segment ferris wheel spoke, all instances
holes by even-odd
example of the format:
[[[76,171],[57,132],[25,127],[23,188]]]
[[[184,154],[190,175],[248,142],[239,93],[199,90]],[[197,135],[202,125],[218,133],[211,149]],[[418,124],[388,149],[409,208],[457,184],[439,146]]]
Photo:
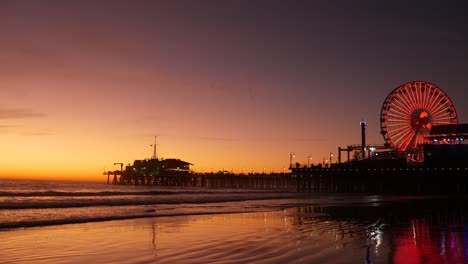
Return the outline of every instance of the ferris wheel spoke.
[[[410,125],[410,121],[409,123],[408,119],[388,119],[386,123],[389,124],[395,124],[406,125]]]
[[[392,105],[399,104],[397,105],[401,106],[406,109],[407,107],[404,103],[403,101],[402,103],[402,98],[397,96],[395,96],[391,97],[388,101],[388,105],[390,106],[394,106]]]
[[[399,127],[404,126],[409,126],[407,127],[411,126],[407,123],[409,122],[392,122],[390,123],[386,126],[392,127],[397,126],[401,126]]]
[[[438,94],[440,95],[436,97],[432,104],[430,109],[432,112],[436,111],[436,110],[442,103],[443,98],[444,100],[444,95],[440,94]]]
[[[422,87],[422,91],[421,89],[422,95],[421,107],[424,108],[426,107],[426,105],[428,97],[428,93],[429,87],[427,83],[423,83],[425,84]]]
[[[438,99],[437,98],[435,105],[434,103],[433,108],[436,107],[436,108],[441,106],[442,105],[447,105],[448,99],[446,95],[440,95]]]
[[[409,106],[405,104],[402,100],[402,99],[394,97],[398,100],[394,100],[392,106],[396,107],[409,116],[411,116],[411,111],[409,110]]]
[[[392,117],[388,118],[386,123],[389,124],[394,124],[398,123],[409,124],[409,119],[399,118],[395,118]]]
[[[440,107],[440,105],[442,101],[444,98],[444,96],[439,95],[438,98],[435,99],[433,103],[429,109],[429,111],[434,112],[435,112],[438,107]]]
[[[432,120],[448,119],[450,119],[451,115],[450,117],[450,114],[446,113],[438,113],[440,114],[432,115]]]
[[[411,111],[415,110],[413,108],[414,105],[411,99],[411,96],[410,96],[406,85],[402,87],[402,91],[405,91],[403,92],[402,93],[403,98],[404,98],[409,110]]]
[[[404,91],[400,91],[400,96],[396,98],[400,99],[399,100],[399,104],[404,108],[407,109],[408,112],[412,112],[411,105],[408,100],[405,96],[403,92]]]
[[[415,83],[411,83],[410,85],[409,83],[410,91],[411,91],[410,95],[412,99],[412,104],[413,102],[414,109],[418,108],[418,104],[416,95],[417,91]]]
[[[409,146],[410,146],[411,142],[413,139],[415,135],[414,131],[413,130],[410,134],[406,135],[406,136],[400,144],[402,152],[403,151],[407,151]]]
[[[412,107],[414,106],[414,102],[412,94],[410,85],[408,84],[404,86],[405,92],[405,96],[407,99],[409,103],[409,106]]]
[[[454,123],[454,119],[452,118],[437,118],[439,119],[434,119],[432,125],[438,125],[444,122],[452,124]]]
[[[398,129],[390,131],[389,130],[389,134],[396,138],[403,134],[407,132],[412,131],[411,128],[412,127],[407,127],[409,128],[402,129]]]
[[[410,131],[405,131],[407,132],[394,136],[396,135],[390,135],[392,140],[396,146],[397,145],[400,144],[404,139]]]
[[[408,87],[405,86],[405,89],[407,92],[406,96],[408,101],[410,111],[414,111],[417,107],[414,97],[414,95],[411,91],[411,87],[408,91]]]
[[[398,113],[401,113],[408,117],[412,116],[411,115],[411,114],[407,109],[401,108],[402,107],[396,104],[394,104],[391,106],[395,109],[399,110]]]
[[[405,137],[404,136],[400,136],[398,137],[394,137],[393,136],[392,141],[395,146],[400,146],[402,143]]]
[[[451,113],[447,112],[450,108],[438,108],[440,109],[431,112],[431,114],[433,117],[434,118],[441,116],[448,115],[446,116],[450,116],[450,114]]]
[[[430,94],[430,98],[427,106],[426,109],[430,110],[437,100],[438,95],[439,97],[439,92],[437,91],[435,87],[432,87]]]
[[[424,108],[427,109],[428,104],[430,97],[430,93],[432,89],[431,85],[428,85],[426,82],[425,87],[425,93],[423,105]]]
[[[417,99],[417,104],[419,108],[422,108],[422,84],[423,83],[419,82],[415,84],[416,88],[416,94],[415,92]]]
[[[432,115],[434,119],[435,118],[451,118],[452,116],[452,112],[450,112],[445,109],[443,110],[442,110]]]
[[[403,127],[405,128],[400,128],[394,129],[389,131],[389,135],[390,135],[396,138],[396,137],[400,137],[399,136],[404,134],[412,130],[410,129],[412,128]]]
[[[427,83],[424,83],[424,87],[423,85],[421,89],[422,99],[422,106],[424,109],[426,100],[427,95],[426,90],[427,92]]]
[[[394,120],[405,121],[409,119],[409,116],[406,116],[406,118],[403,116],[392,113],[388,113],[387,116],[388,119],[390,120]]]
[[[414,146],[414,142],[417,136],[416,132],[412,131],[406,138],[403,142],[406,146],[405,150],[408,150],[408,147],[413,146]]]
[[[415,99],[416,107],[420,108],[419,93],[418,83],[415,83],[413,84],[415,89],[414,91],[414,95]]]
[[[441,101],[439,105],[434,108],[433,113],[437,113],[441,111],[446,110],[450,108],[450,105],[446,104],[447,102],[448,101],[443,102]]]
[[[417,91],[418,97],[418,104],[419,108],[423,108],[423,101],[424,95],[423,91],[424,87],[423,89],[423,84],[422,82],[418,82],[419,88],[417,89],[418,93]]]
[[[438,119],[440,121],[447,121],[453,123],[457,123],[457,118],[455,117],[446,117]]]
[[[390,111],[392,112],[388,112],[387,115],[389,117],[396,118],[394,119],[408,120],[409,118],[409,116],[402,116],[400,112]]]
[[[440,121],[442,122],[437,122],[433,125],[447,125],[454,124],[454,122]]]
[[[434,92],[432,91],[434,91],[431,86],[426,91],[426,102],[425,100],[424,107],[425,109],[429,109],[429,107],[433,99],[432,100]]]
[[[402,131],[406,129],[411,129],[411,127],[407,125],[408,126],[397,125],[393,125],[395,126],[388,125],[387,128],[389,129],[389,133],[390,133],[394,134],[400,132],[398,131]]]
[[[399,130],[399,132],[397,133],[393,133],[392,136],[396,139],[401,139],[403,138],[410,133],[414,131],[410,128],[406,128],[406,129]]]

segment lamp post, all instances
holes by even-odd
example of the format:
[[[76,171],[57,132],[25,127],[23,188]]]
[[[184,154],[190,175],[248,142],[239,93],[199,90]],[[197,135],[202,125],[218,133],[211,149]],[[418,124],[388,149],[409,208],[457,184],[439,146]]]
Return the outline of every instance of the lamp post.
[[[312,160],[312,159],[311,155],[308,155],[308,167],[310,167],[310,160]]]
[[[292,160],[295,156],[295,155],[292,151],[290,154],[290,168],[292,168]]]
[[[331,166],[333,154],[334,153],[330,152],[330,166]]]

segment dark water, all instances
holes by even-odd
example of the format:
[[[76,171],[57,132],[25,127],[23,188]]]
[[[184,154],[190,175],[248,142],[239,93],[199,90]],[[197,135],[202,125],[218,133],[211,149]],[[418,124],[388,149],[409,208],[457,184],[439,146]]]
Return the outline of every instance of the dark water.
[[[317,194],[290,192],[249,190],[241,189],[174,188],[149,186],[134,186],[108,185],[104,183],[53,181],[0,180],[0,229],[28,227],[127,219],[160,216],[171,216],[197,214],[231,213],[276,210],[295,206],[317,204],[355,204],[360,203],[367,204],[401,198],[397,197],[342,195],[330,195],[324,196]]]

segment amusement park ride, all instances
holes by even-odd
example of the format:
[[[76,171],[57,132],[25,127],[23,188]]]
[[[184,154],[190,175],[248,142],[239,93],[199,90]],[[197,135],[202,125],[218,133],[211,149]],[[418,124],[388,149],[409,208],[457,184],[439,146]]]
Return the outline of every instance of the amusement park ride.
[[[428,137],[432,128],[439,125],[453,125],[458,124],[458,117],[454,106],[448,95],[435,85],[424,81],[412,81],[404,84],[396,88],[388,95],[383,104],[380,117],[381,127],[381,132],[387,145],[398,152],[407,152],[413,160],[419,161],[423,159],[422,145],[429,143]]]
[[[366,152],[368,153],[367,158],[377,159],[375,154],[380,155],[379,159],[391,159],[404,158],[409,162],[418,163],[422,163],[427,153],[424,152],[425,145],[432,144],[447,144],[462,143],[467,136],[466,125],[458,125],[458,117],[453,103],[446,93],[442,89],[431,83],[423,81],[412,81],[401,85],[388,94],[381,109],[380,118],[380,123],[381,133],[385,142],[383,145],[366,145],[365,140],[365,129],[366,123],[361,122],[362,132],[362,145],[352,145],[345,148],[339,148],[340,157],[342,151],[348,151],[348,162],[349,160],[349,151],[357,151],[361,160],[366,158]]]

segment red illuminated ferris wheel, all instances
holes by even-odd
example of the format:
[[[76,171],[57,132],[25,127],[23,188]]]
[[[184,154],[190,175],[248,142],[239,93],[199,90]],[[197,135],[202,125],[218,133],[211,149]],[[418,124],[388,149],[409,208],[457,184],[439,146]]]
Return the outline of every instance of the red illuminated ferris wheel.
[[[392,91],[385,100],[381,112],[381,132],[386,142],[394,149],[400,152],[404,152],[415,153],[421,144],[426,143],[426,137],[429,133],[432,126],[436,125],[451,124],[457,124],[458,120],[455,108],[449,97],[440,88],[433,84],[423,81],[414,81],[403,84]]]

